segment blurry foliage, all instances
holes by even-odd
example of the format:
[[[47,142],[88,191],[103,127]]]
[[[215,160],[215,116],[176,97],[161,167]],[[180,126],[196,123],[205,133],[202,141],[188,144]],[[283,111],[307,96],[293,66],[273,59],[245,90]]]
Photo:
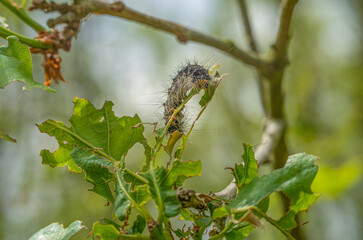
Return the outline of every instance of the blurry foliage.
[[[363,168],[362,163],[358,160],[351,159],[347,161],[341,166],[337,167],[333,167],[328,165],[319,165],[319,171],[312,187],[315,192],[320,192],[332,197],[338,197],[342,194],[344,194],[347,190],[353,186],[359,181],[361,176],[363,172]]]
[[[231,77],[221,87],[221,93],[216,95],[215,106],[211,106],[200,123],[195,134],[191,136],[185,157],[190,159],[203,158],[210,169],[204,171],[198,181],[187,180],[187,184],[201,190],[207,183],[211,190],[220,190],[231,178],[227,171],[224,175],[213,170],[240,162],[241,141],[258,144],[261,114],[258,102],[257,91],[251,70],[211,49],[196,44],[180,45],[171,37],[140,26],[109,18],[93,16],[82,28],[79,38],[75,41],[71,52],[63,55],[65,77],[72,83],[56,86],[56,95],[37,90],[25,93],[21,91],[19,83],[15,83],[0,91],[0,128],[18,140],[17,145],[0,140],[0,190],[3,194],[0,198],[0,239],[22,239],[30,236],[34,231],[53,221],[69,224],[76,218],[85,220],[84,224],[89,226],[100,216],[107,215],[110,210],[101,205],[106,203],[95,195],[88,194],[89,184],[84,183],[81,176],[67,178],[68,172],[41,167],[39,152],[41,146],[47,144],[54,149],[56,144],[38,133],[33,123],[39,123],[50,117],[66,121],[71,112],[73,96],[85,97],[99,107],[106,98],[118,103],[117,111],[126,114],[149,111],[142,119],[161,120],[153,113],[158,107],[144,105],[150,101],[156,104],[163,101],[155,100],[155,92],[160,93],[170,80],[171,69],[187,58],[216,59],[222,66],[223,72],[231,72]],[[313,187],[318,192],[336,197],[330,205],[329,212],[325,210],[323,201],[310,211],[310,224],[304,226],[312,239],[340,239],[337,231],[343,232],[346,239],[361,239],[363,220],[363,184],[361,176],[363,152],[363,45],[363,4],[361,0],[347,1],[328,1],[300,0],[294,17],[292,41],[290,48],[290,64],[285,79],[286,105],[285,110],[289,123],[288,142],[290,153],[305,151],[320,156],[321,168]],[[235,5],[219,1],[210,1],[201,8],[193,7],[193,2],[185,2],[185,10],[194,11],[190,16],[197,16],[201,13],[212,13],[213,17],[204,18],[205,33],[211,30],[216,34],[229,32],[231,36],[245,40],[243,32],[237,29],[241,24],[235,16],[220,13],[236,12]],[[262,49],[267,48],[271,42],[266,36],[271,26],[270,16],[277,8],[278,1],[250,1],[252,22],[257,26],[257,35]],[[0,11],[14,31],[34,34],[5,8],[0,4]],[[35,81],[42,82],[41,59],[33,55]],[[170,20],[179,11],[171,5],[166,6],[165,14]],[[264,239],[265,233],[256,232],[250,239]],[[345,211],[343,201],[350,205],[355,211]],[[47,19],[35,12],[35,17],[44,23]],[[0,39],[0,45],[7,45],[6,40]],[[67,189],[59,188],[59,184],[65,184]],[[273,237],[275,231],[266,227]],[[344,207],[345,215],[337,210]],[[96,31],[101,28],[105,31],[101,34]],[[332,225],[327,219],[335,219]],[[345,226],[344,231],[336,226]],[[189,20],[188,25],[192,25],[193,21]]]

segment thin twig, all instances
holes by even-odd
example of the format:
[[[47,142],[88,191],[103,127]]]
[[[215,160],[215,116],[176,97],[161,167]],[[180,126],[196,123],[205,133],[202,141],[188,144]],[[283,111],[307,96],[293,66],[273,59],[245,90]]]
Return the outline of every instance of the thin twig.
[[[26,12],[22,9],[20,9],[12,4],[9,0],[0,0],[0,4],[1,3],[16,15],[24,22],[32,28],[37,32],[41,31],[46,29],[40,24],[26,14]]]
[[[250,48],[258,57],[259,53],[256,41],[253,33],[247,7],[246,4],[246,0],[238,0],[238,3],[240,7],[244,27],[247,37]],[[263,77],[261,72],[257,69],[257,74],[256,78],[258,87],[260,100],[262,107],[263,112],[265,116],[268,114],[267,106],[265,96],[265,91],[263,83]]]
[[[249,16],[245,0],[238,0],[239,5],[241,10],[241,14],[243,19],[243,22],[246,33],[251,50],[252,50],[256,53],[258,53],[257,45],[255,40],[253,32],[251,26],[249,18]]]
[[[295,240],[295,239],[289,232],[284,229],[278,224],[277,224],[275,220],[269,217],[266,213],[262,211],[258,208],[254,206],[251,206],[250,209],[252,209],[258,213],[271,224],[277,228],[282,234],[286,236],[288,240]]]
[[[282,11],[280,18],[280,22],[278,31],[275,42],[271,50],[272,62],[274,66],[272,73],[270,76],[270,88],[271,116],[274,118],[278,118],[285,121],[284,110],[284,93],[282,89],[282,82],[285,68],[288,64],[287,51],[289,44],[289,36],[290,28],[293,12],[298,0],[283,0],[281,5]],[[284,134],[285,130],[281,136],[280,140],[274,150],[274,169],[282,168],[285,164],[289,153],[287,147]],[[293,229],[292,234],[296,239],[301,240],[306,238],[301,233],[300,225],[297,228]],[[283,195],[281,195],[285,211],[288,210],[289,204],[289,200]]]
[[[5,39],[10,36],[14,36],[18,37],[19,41],[22,43],[34,48],[38,48],[47,49],[53,48],[53,45],[51,44],[47,44],[38,40],[28,38],[24,36],[14,32],[4,27],[0,26],[0,37],[5,38]]]

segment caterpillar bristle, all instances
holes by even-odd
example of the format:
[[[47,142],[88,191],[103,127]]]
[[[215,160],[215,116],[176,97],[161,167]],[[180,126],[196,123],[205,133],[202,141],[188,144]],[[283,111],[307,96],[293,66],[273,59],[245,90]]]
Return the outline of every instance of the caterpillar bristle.
[[[194,62],[195,63],[189,63],[178,71],[175,77],[173,78],[171,87],[168,90],[166,103],[165,101],[164,105],[164,119],[167,124],[175,109],[177,109],[184,101],[187,97],[188,93],[194,88],[199,89],[205,89],[209,87],[212,78],[209,74],[209,69],[206,68]],[[183,132],[184,117],[182,110],[176,114],[168,130],[168,133],[173,133],[174,131],[178,131]]]

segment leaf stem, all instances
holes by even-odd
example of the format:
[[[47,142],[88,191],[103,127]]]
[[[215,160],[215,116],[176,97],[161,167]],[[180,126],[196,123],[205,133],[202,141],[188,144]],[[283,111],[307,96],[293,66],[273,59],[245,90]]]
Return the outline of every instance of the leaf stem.
[[[58,125],[56,121],[48,121],[46,122],[65,132],[71,136],[75,138],[92,149],[93,151],[109,160],[114,163],[115,163],[119,162],[114,158],[103,151],[99,148],[96,147],[81,137],[77,135],[68,129],[62,126]],[[148,184],[148,180],[139,175],[131,170],[125,167],[125,171],[129,174],[146,184]]]
[[[17,36],[20,42],[34,48],[48,49],[53,48],[53,45],[44,43],[44,42],[37,40],[28,38],[22,35],[16,33],[8,29],[1,26],[0,27],[0,37],[5,38],[5,39],[10,36]]]
[[[129,194],[126,189],[121,180],[118,172],[119,168],[119,163],[115,164],[115,173],[117,181],[125,195],[135,208],[142,214],[146,221],[147,220],[153,220],[153,219],[146,209],[142,206],[141,206],[134,201],[134,200]]]
[[[164,220],[164,215],[165,207],[163,203],[160,190],[157,183],[156,176],[154,170],[154,168],[151,168],[152,180],[155,187],[159,204],[158,205],[159,209],[158,214],[158,218],[159,224],[162,224]]]
[[[256,207],[255,206],[251,206],[250,209],[252,209],[258,213],[271,224],[277,228],[277,229],[281,231],[281,233],[285,235],[289,240],[295,240],[295,238],[287,231],[279,226],[274,219],[270,218],[267,214]]]
[[[44,27],[33,19],[28,15],[27,15],[25,11],[14,6],[10,1],[6,0],[0,0],[0,4],[1,2],[2,4],[16,15],[23,21],[37,32],[42,31],[40,30],[45,30],[45,27]]]

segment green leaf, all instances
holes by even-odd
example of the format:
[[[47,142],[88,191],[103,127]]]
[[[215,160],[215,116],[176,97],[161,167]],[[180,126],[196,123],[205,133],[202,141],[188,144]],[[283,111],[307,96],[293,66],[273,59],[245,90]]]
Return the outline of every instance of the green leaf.
[[[285,216],[278,223],[282,228],[288,230],[296,226],[296,223],[292,217],[301,211],[305,211],[318,198],[319,194],[313,194],[311,190],[311,185],[319,167],[314,164],[317,157],[310,155],[301,153],[290,156],[284,168],[273,171],[271,174],[256,178],[240,190],[236,198],[229,203],[226,207],[231,211],[242,210],[252,206],[258,207],[259,203],[273,192],[278,191],[282,191],[290,200],[289,210]]]
[[[162,167],[154,170],[155,179],[152,172],[148,172],[145,176],[149,182],[149,191],[151,196],[155,201],[159,208],[159,211],[165,211],[165,216],[170,217],[174,216],[178,214],[180,210],[180,205],[176,195],[177,191],[173,189],[175,183],[180,186],[185,179],[189,177],[200,175],[202,170],[200,161],[192,161],[184,162],[180,160],[175,160],[170,170],[166,170],[166,169]]]
[[[86,227],[81,224],[81,221],[76,220],[70,224],[68,228],[64,229],[63,226],[58,223],[53,223],[42,229],[30,237],[29,240],[40,240],[38,239],[47,240],[67,240],[69,239],[77,233],[83,228],[85,228]]]
[[[75,98],[74,103],[74,113],[69,121],[71,125],[68,127],[62,122],[51,120],[47,120],[38,126],[40,131],[56,138],[60,147],[56,152],[52,153],[47,150],[43,150],[41,154],[44,163],[53,167],[61,167],[67,164],[70,171],[81,172],[69,155],[76,145],[81,148],[89,149],[102,156],[107,158],[112,161],[119,161],[122,155],[126,155],[131,147],[138,142],[144,146],[146,158],[150,161],[151,155],[151,151],[143,134],[143,126],[136,128],[132,127],[141,122],[140,118],[136,114],[133,118],[125,116],[121,118],[116,117],[112,110],[113,103],[107,100],[102,108],[98,110],[87,100]]]
[[[137,215],[137,217],[132,226],[130,231],[132,235],[133,234],[137,234],[139,233],[141,234],[144,230],[146,226],[146,222],[144,218],[140,215]]]
[[[48,165],[52,167],[62,167],[66,165],[68,166],[68,170],[72,172],[81,173],[82,169],[76,165],[70,155],[74,147],[74,145],[73,144],[65,143],[67,141],[61,142],[63,141],[58,141],[59,147],[59,149],[53,153],[52,153],[48,150],[42,150],[40,154],[43,160],[42,162],[43,164]],[[55,123],[59,124],[63,124],[64,123],[58,122]],[[50,121],[52,120],[47,120]]]
[[[170,239],[170,234],[169,237],[163,233],[165,232],[163,232],[161,227],[155,222],[154,222],[155,224],[152,229],[151,227],[150,235],[150,239],[153,240],[165,240]],[[148,228],[149,230],[149,227]]]
[[[145,203],[149,201],[150,197],[147,186],[136,186],[132,191],[130,184],[126,184],[126,183],[122,177],[120,177],[121,184],[122,184],[130,198],[130,199],[126,196],[125,192],[122,189],[119,182],[117,180],[116,183],[116,198],[114,202],[114,209],[113,209],[116,216],[120,218],[120,220],[123,220],[128,212],[131,208],[132,207],[132,203],[130,200],[134,201],[134,203],[140,206],[144,205]],[[121,176],[123,176],[122,173]]]
[[[114,198],[109,187],[108,182],[114,179],[114,175],[109,172],[108,167],[114,166],[113,164],[104,160],[100,157],[85,149],[76,148],[72,151],[71,155],[76,164],[84,171],[86,176],[86,180],[94,185],[94,188],[90,191],[93,191],[98,194],[104,197],[109,201],[113,203],[114,202]]]
[[[183,182],[186,178],[196,176],[200,176],[202,171],[202,167],[201,162],[200,160],[196,161],[190,161],[186,162],[179,160],[175,160],[171,168],[168,172],[167,176],[165,179],[165,184],[168,185],[172,185],[176,182],[177,186],[181,186]]]
[[[124,192],[120,186],[119,182],[117,181],[115,182],[116,186],[116,197],[114,202],[114,206],[113,210],[116,216],[119,217],[120,220],[123,220],[131,207],[131,201],[129,200]],[[125,183],[123,179],[121,178],[120,177],[121,182],[125,188],[126,192],[130,192],[130,185]]]
[[[180,210],[180,205],[177,199],[177,191],[172,189],[172,185],[168,184],[168,182],[163,180],[165,180],[168,172],[165,168],[161,167],[150,171],[154,171],[155,179],[152,172],[148,172],[145,176],[149,182],[149,191],[151,196],[159,208],[159,211],[164,211],[164,215],[167,217],[172,217],[178,214]]]
[[[181,139],[180,147],[177,148],[174,155],[176,159],[180,159],[183,151],[183,149],[188,138],[184,135],[183,136],[182,134]]]
[[[135,202],[139,205],[141,206],[145,204],[145,203],[149,201],[150,197],[147,186],[137,186],[134,190],[130,192],[130,195]]]
[[[180,220],[193,221],[194,221],[193,216],[192,217],[191,213],[188,212],[183,209],[182,210],[181,208],[180,213],[182,217],[181,216]]]
[[[0,88],[5,88],[5,86],[14,81],[18,81],[28,84],[23,87],[23,90],[28,91],[34,88],[39,88],[49,92],[55,92],[55,90],[37,82],[33,78],[32,65],[32,61],[31,54],[28,47],[25,45],[21,44],[15,36],[11,36],[7,38],[8,42],[8,46],[1,46],[0,49]],[[5,23],[1,23],[2,25]]]
[[[146,184],[134,176],[130,174],[127,172],[125,172],[123,176],[123,177],[125,181],[125,182],[130,183],[132,187],[140,185],[142,185]],[[143,177],[144,175],[142,173],[138,173],[139,176]]]
[[[183,134],[182,133],[178,131],[174,131],[171,135],[170,133],[169,136],[166,146],[165,144],[164,149],[165,150],[171,158],[172,155],[172,152],[176,142],[179,140],[182,135],[183,137]]]
[[[178,229],[174,231],[174,232],[178,238],[179,237],[181,239],[187,237],[188,237],[192,234],[188,231],[186,232],[181,231],[183,230]]]
[[[14,143],[18,142],[17,141],[17,140],[11,137],[7,134],[0,131],[0,139],[1,139]]]
[[[203,217],[199,219],[200,224],[202,227],[206,227],[210,225],[212,222],[212,217]]]
[[[249,224],[237,229],[233,229],[225,234],[226,239],[228,240],[245,239],[254,229],[255,228],[251,225]]]
[[[102,218],[99,222],[104,225],[109,224],[113,225],[116,229],[120,229],[122,228],[121,225],[118,224],[111,220],[106,218]]]
[[[247,144],[243,144],[245,153],[243,155],[244,164],[236,164],[234,169],[232,173],[236,181],[238,188],[241,189],[243,185],[244,185],[250,182],[256,177],[257,177],[257,161],[255,160],[254,153],[252,147],[252,145]]]
[[[149,237],[138,234],[129,235],[127,234],[121,234],[119,230],[112,224],[103,224],[100,222],[94,222],[92,230],[93,230],[93,234],[96,238],[94,239],[105,240],[131,240],[129,239],[139,240],[150,239]]]
[[[92,229],[93,231],[93,235],[99,239],[103,240],[114,239],[119,239],[120,233],[114,226],[110,224],[104,225],[99,222],[95,222]]]
[[[213,211],[212,218],[214,220],[221,217],[228,216],[228,212],[225,206],[221,206],[223,207],[218,208]]]
[[[212,84],[211,86],[205,89],[204,90],[204,94],[201,99],[199,103],[201,107],[203,107],[207,105],[211,100],[212,99],[216,89],[219,86],[216,84]]]

